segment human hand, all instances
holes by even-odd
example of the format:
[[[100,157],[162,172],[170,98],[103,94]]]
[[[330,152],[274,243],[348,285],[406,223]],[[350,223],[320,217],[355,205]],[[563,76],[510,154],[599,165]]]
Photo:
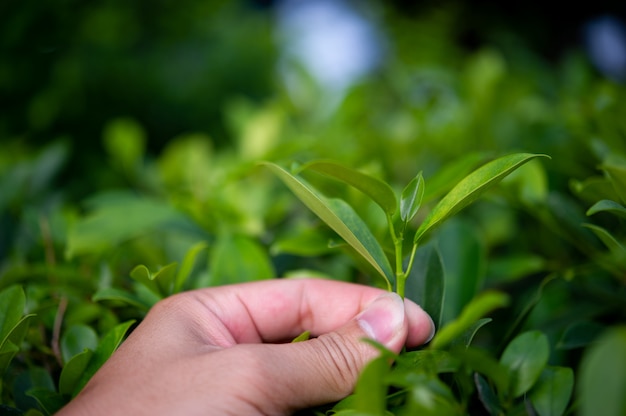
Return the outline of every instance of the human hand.
[[[435,332],[432,320],[419,306],[409,300],[402,301],[397,294],[366,286],[320,279],[277,279],[272,280],[188,291],[165,299],[154,306],[143,321],[94,376],[79,395],[58,414],[64,416],[77,414],[174,415],[213,414],[217,415],[288,414],[296,410],[338,400],[351,393],[359,373],[367,362],[378,355],[377,349],[361,340],[371,338],[395,352],[427,342]],[[308,329],[315,338],[302,342],[287,342]]]

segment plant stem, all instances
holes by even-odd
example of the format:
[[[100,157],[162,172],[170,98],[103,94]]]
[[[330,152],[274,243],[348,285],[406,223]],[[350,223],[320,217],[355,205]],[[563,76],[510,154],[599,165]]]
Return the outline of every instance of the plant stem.
[[[401,272],[396,274],[396,293],[401,296],[402,299],[406,298],[405,297],[405,284],[407,276],[404,272]]]
[[[404,289],[404,279],[402,279],[403,274],[402,261],[403,236],[403,232],[399,233],[399,237],[396,233],[391,215],[387,215],[387,220],[391,237],[394,244],[395,258],[396,286],[395,291],[403,297]]]
[[[413,266],[413,264],[417,248],[418,248],[418,244],[416,243],[415,243],[412,248],[411,254],[409,260],[407,267],[407,268],[405,271],[405,275],[408,276]]]

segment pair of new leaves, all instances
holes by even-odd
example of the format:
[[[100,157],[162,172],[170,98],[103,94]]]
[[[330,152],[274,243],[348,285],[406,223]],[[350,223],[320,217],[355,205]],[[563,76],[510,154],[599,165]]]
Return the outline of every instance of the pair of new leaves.
[[[393,290],[396,275],[407,275],[409,271],[398,270],[394,273],[388,259],[379,243],[364,223],[347,203],[340,199],[327,199],[297,174],[293,174],[276,164],[268,162],[263,162],[304,204],[341,237],[379,273],[386,281],[388,289]],[[472,172],[455,185],[434,207],[416,230],[413,240],[414,249],[428,232],[476,200],[481,194],[528,161],[538,157],[549,157],[541,154],[517,153],[495,159]],[[323,174],[352,186],[364,193],[380,206],[387,216],[393,241],[397,241],[393,219],[397,212],[398,206],[396,195],[390,186],[381,180],[331,161],[315,161],[300,167],[297,171],[311,170]],[[400,198],[400,218],[402,222],[402,231],[419,210],[424,192],[424,180],[420,172],[404,189]]]

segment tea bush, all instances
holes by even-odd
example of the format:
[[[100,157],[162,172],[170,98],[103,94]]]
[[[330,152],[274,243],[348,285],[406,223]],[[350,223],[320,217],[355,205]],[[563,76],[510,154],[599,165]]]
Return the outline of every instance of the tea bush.
[[[573,52],[552,67],[525,47],[490,46],[468,52],[459,48],[447,31],[455,21],[440,17],[439,51],[415,60],[408,38],[396,35],[397,52],[376,75],[353,87],[330,115],[323,115],[319,88],[302,72],[305,99],[296,100],[283,88],[262,103],[237,96],[223,106],[223,123],[234,140],[226,146],[201,131],[175,136],[158,153],[148,150],[149,137],[140,122],[128,117],[111,119],[101,130],[106,168],[84,174],[92,191],[83,199],[63,184],[78,181],[64,168],[78,157],[68,140],[58,139],[39,149],[21,145],[19,140],[7,140],[0,158],[0,362],[2,411],[11,414],[51,414],[75,395],[157,300],[182,290],[262,279],[314,276],[397,289],[424,306],[437,323],[438,333],[427,346],[392,357],[386,350],[363,371],[353,394],[342,401],[302,413],[323,415],[454,414],[620,415],[626,413],[626,259],[624,219],[626,215],[626,96],[623,86],[598,76],[579,53]],[[467,177],[470,188],[454,188]]]

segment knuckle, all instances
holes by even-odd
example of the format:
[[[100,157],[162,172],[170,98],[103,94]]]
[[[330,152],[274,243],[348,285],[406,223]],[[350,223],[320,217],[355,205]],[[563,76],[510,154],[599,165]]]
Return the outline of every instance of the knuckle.
[[[326,365],[320,365],[316,367],[322,372],[321,376],[327,383],[329,387],[339,395],[346,395],[351,392],[364,365],[365,361],[363,357],[363,345],[359,342],[336,333],[328,333],[314,340],[318,343],[319,347],[315,349],[318,355],[317,359]]]

